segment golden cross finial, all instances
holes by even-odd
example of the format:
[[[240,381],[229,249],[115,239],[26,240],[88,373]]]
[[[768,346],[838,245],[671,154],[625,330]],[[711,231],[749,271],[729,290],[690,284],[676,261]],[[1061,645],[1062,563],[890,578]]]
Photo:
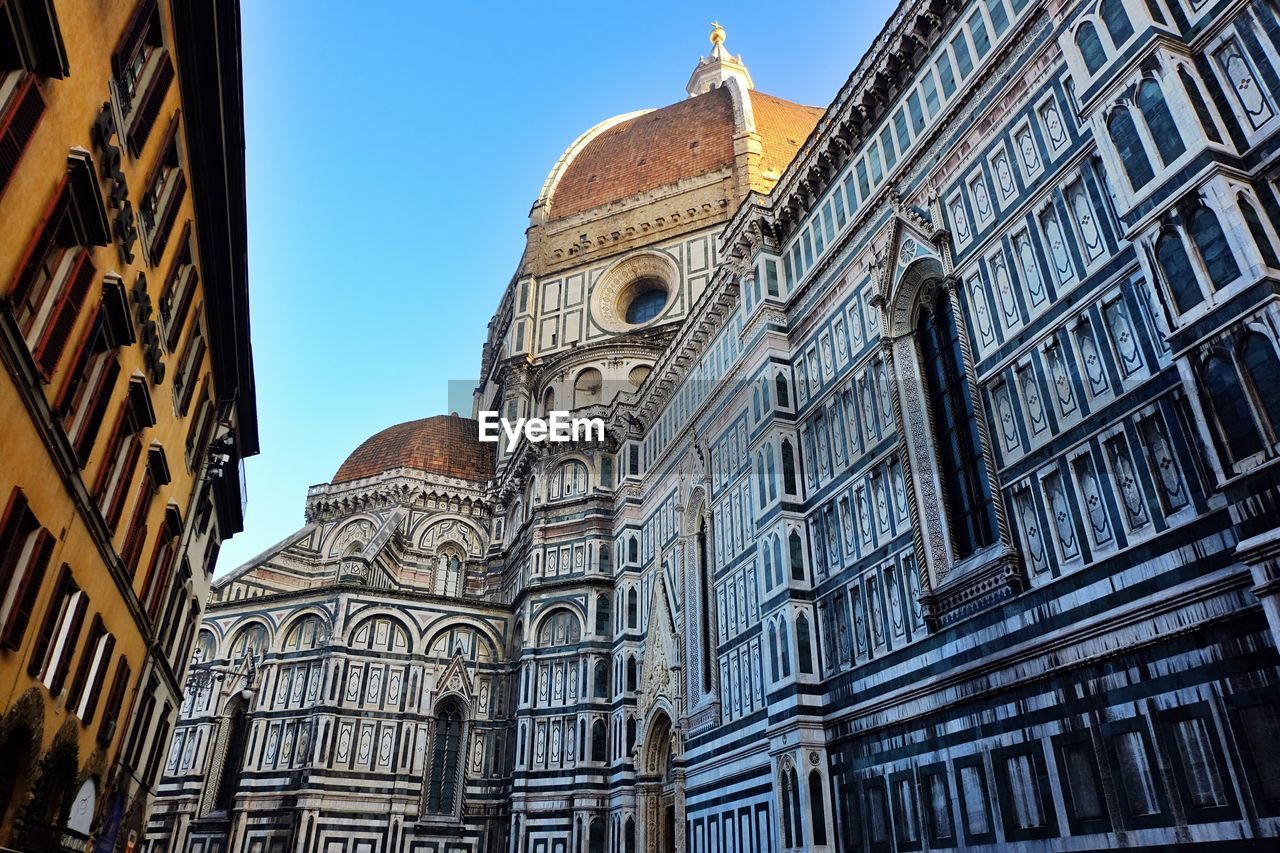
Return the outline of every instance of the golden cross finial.
[[[713,45],[718,46],[724,43],[726,35],[724,28],[717,21],[712,23],[712,30],[710,36],[710,41]]]

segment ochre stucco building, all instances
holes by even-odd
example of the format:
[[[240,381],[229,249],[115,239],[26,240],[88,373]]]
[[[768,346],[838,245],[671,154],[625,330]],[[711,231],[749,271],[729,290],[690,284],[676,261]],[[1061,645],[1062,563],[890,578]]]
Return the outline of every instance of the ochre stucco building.
[[[83,0],[5,0],[0,3],[0,451],[0,848],[28,851],[81,850],[92,835],[97,851],[135,846],[160,772],[219,544],[242,527],[243,497],[240,459],[258,451],[253,376],[249,344],[238,6],[234,3],[98,2]]]

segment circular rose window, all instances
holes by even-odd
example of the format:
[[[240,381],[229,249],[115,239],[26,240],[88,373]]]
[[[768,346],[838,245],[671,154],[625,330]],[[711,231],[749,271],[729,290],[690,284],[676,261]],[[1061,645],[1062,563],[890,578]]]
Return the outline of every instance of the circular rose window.
[[[637,325],[646,323],[658,316],[666,305],[668,300],[667,286],[660,280],[655,278],[643,278],[638,280],[625,290],[619,308],[628,324]]]

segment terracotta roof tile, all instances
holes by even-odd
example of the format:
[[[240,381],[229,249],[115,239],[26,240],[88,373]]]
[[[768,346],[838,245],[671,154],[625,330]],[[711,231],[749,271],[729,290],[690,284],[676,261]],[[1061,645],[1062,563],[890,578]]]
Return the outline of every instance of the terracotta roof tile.
[[[824,113],[822,108],[801,105],[753,90],[750,94],[756,127],[762,141],[761,171],[772,175],[771,181],[776,179],[786,168]]]
[[[732,95],[723,87],[644,114],[610,127],[586,144],[565,169],[552,196],[551,218],[565,218],[589,209],[731,165],[734,161],[733,140],[735,130]],[[785,168],[824,112],[820,109],[793,103],[755,91],[749,92],[762,145],[762,170],[770,174],[772,182]]]
[[[551,213],[553,218],[562,218],[609,202],[712,171],[733,162],[733,144],[734,122],[731,96],[727,90],[720,89],[652,111],[609,128],[587,144],[570,163],[554,191]]]
[[[402,423],[383,430],[363,442],[341,465],[331,482],[338,483],[374,476],[384,471],[400,468],[412,468],[439,475],[477,482],[487,481],[493,474],[494,450],[478,441],[478,422],[456,415],[445,415]]]

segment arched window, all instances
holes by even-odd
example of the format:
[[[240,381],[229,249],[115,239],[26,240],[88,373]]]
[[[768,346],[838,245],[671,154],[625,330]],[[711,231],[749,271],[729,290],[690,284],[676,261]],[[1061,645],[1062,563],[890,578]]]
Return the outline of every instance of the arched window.
[[[460,553],[456,548],[448,547],[440,551],[437,556],[435,590],[437,594],[448,596],[458,596],[463,592],[464,566]]]
[[[784,848],[789,849],[794,847],[792,832],[793,819],[791,806],[790,777],[788,771],[784,767],[779,780],[779,789],[781,805],[781,819],[783,834]]]
[[[948,292],[941,288],[934,305],[921,311],[917,329],[943,495],[943,504],[951,536],[955,559],[962,559],[992,543],[995,526],[994,507],[981,452],[977,421],[964,365],[958,332]]]
[[[1134,33],[1132,25],[1121,0],[1103,0],[1099,8],[1099,13],[1114,46],[1118,48],[1126,42]]]
[[[594,696],[598,698],[607,698],[607,668],[604,661],[599,661],[595,664],[594,677]]]
[[[827,834],[825,810],[825,796],[821,773],[817,770],[811,770],[809,774],[809,794],[812,822],[814,829],[814,843],[819,846],[827,844]]]
[[[779,624],[780,648],[780,652],[782,676],[784,678],[790,677],[791,673],[791,665],[789,635],[789,625],[784,621]]]
[[[792,579],[801,581],[805,580],[805,574],[802,542],[798,531],[793,530],[788,536],[790,564],[790,574]]]
[[[548,414],[555,409],[555,391],[553,387],[547,387],[544,392],[543,399],[543,409],[544,413]]]
[[[768,496],[771,501],[777,499],[777,479],[774,450],[772,444],[767,444],[765,450],[766,481],[768,486]]]
[[[267,633],[265,627],[259,624],[255,623],[245,627],[237,634],[230,647],[228,658],[233,665],[238,665],[248,653],[260,661],[267,643]]]
[[[1232,461],[1239,461],[1262,451],[1263,447],[1246,397],[1233,364],[1224,354],[1215,354],[1205,361],[1202,372],[1203,381],[1228,455]]]
[[[1280,269],[1280,263],[1271,240],[1255,208],[1242,192],[1237,197],[1240,210],[1243,218],[1248,226],[1250,233],[1262,256],[1265,263],[1274,269]]]
[[[1208,207],[1199,206],[1190,218],[1189,231],[1215,288],[1222,288],[1239,277],[1239,269],[1216,215]]]
[[[636,835],[635,822],[632,817],[627,817],[624,827],[624,853],[636,853]]]
[[[775,682],[779,680],[778,632],[774,623],[770,623],[768,631],[768,635],[771,667],[771,679]]]
[[[554,471],[549,479],[548,488],[548,499],[553,500],[580,496],[586,494],[588,487],[588,471],[586,465],[578,460],[570,459],[560,464]]]
[[[222,767],[212,807],[216,811],[229,812],[233,804],[235,795],[240,788],[240,784],[249,727],[247,704],[241,699],[231,713],[226,725],[228,726],[223,756]]]
[[[768,498],[763,457],[763,454],[757,454],[755,463],[757,479],[758,504],[761,509],[766,505]]]
[[[1076,43],[1090,75],[1095,74],[1102,68],[1106,61],[1106,54],[1095,28],[1091,22],[1086,22],[1078,28],[1076,35]]]
[[[772,540],[772,552],[776,575],[776,583],[781,584],[783,580],[784,567],[780,539],[775,533],[771,538]]]
[[[776,398],[779,408],[790,408],[789,395],[789,388],[787,382],[783,373],[779,372],[775,377]]]
[[[1274,343],[1260,332],[1250,330],[1243,336],[1239,345],[1240,361],[1248,382],[1252,385],[1254,396],[1269,422],[1273,440],[1280,439],[1280,360]]]
[[[1143,80],[1138,89],[1136,103],[1149,129],[1163,163],[1167,165],[1175,160],[1185,152],[1185,145],[1159,84],[1155,80],[1148,78]]]
[[[638,683],[637,663],[634,657],[628,657],[625,664],[626,680],[626,690],[629,692],[636,692]]]
[[[798,664],[800,673],[813,674],[813,659],[812,640],[809,622],[806,614],[800,614],[796,620]]]
[[[603,763],[607,760],[606,753],[606,727],[603,720],[597,719],[592,726],[591,756],[593,761]]]
[[[710,611],[712,606],[710,595],[708,576],[710,571],[708,560],[707,526],[705,516],[700,519],[696,537],[696,550],[700,600],[700,625],[703,643],[702,682],[704,692],[709,693],[712,688],[712,671],[716,664],[716,651],[714,638],[712,634]]]
[[[216,646],[216,642],[212,633],[207,630],[202,629],[199,633],[196,644],[192,663],[203,663],[211,661],[215,654]]]
[[[789,796],[791,803],[791,811],[793,822],[793,836],[797,847],[804,847],[805,845],[798,779],[798,775],[795,769],[790,767],[787,771],[788,777]]]
[[[1118,153],[1132,189],[1136,191],[1153,179],[1154,173],[1129,110],[1123,106],[1117,106],[1110,114],[1107,121],[1108,133]]]
[[[638,537],[633,536],[628,541],[627,550],[628,548],[628,563],[634,564],[638,562],[639,558],[639,542]]]
[[[797,478],[794,450],[789,437],[782,440],[781,451],[784,486],[784,493],[792,495],[798,495]]]
[[[637,728],[635,717],[629,717],[626,721],[626,749],[625,754],[629,756],[634,752]]]
[[[638,628],[638,595],[636,589],[632,588],[627,591],[627,628]]]
[[[1180,236],[1176,230],[1167,227],[1161,234],[1156,243],[1157,258],[1178,312],[1184,313],[1202,302],[1204,297]]]
[[[1179,66],[1178,73],[1185,92],[1194,109],[1208,139],[1220,144],[1223,140],[1209,111],[1201,89],[1196,81],[1184,66]]]
[[[761,549],[763,557],[764,579],[765,577],[766,588],[772,588],[774,585],[773,572],[773,563],[768,542]]]
[[[455,701],[447,700],[437,712],[435,720],[435,730],[432,747],[426,813],[436,815],[450,815],[455,814],[461,767],[460,760],[464,729],[464,721],[461,706]]]
[[[601,593],[596,598],[595,634],[602,636],[606,636],[610,634],[611,603],[608,595]]]
[[[566,608],[558,608],[543,619],[538,632],[538,643],[540,647],[547,648],[560,647],[577,643],[581,641],[581,628],[577,615]]]
[[[605,822],[604,818],[596,818],[590,821],[588,836],[588,853],[605,853],[606,849],[605,832]]]
[[[577,408],[589,405],[593,405],[601,402],[602,377],[600,371],[594,368],[587,368],[577,375],[574,385],[574,407]]]

